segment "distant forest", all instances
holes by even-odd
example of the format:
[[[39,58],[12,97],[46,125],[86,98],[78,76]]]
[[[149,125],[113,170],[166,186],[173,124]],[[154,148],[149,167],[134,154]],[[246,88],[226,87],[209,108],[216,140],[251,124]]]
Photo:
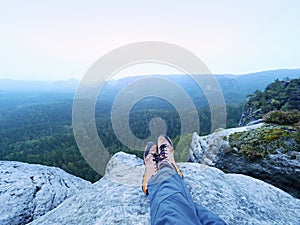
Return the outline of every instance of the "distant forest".
[[[21,162],[35,163],[59,167],[72,174],[93,182],[97,181],[100,177],[85,161],[78,148],[75,141],[72,128],[72,108],[74,93],[61,93],[49,92],[50,93],[24,91],[25,92],[5,91],[0,91],[0,160],[23,161]],[[152,118],[157,117],[163,118],[167,126],[168,135],[174,140],[175,144],[179,138],[180,132],[180,119],[178,114],[172,105],[161,99],[153,98],[144,98],[132,108],[129,119],[131,131],[139,138],[146,138],[150,135],[148,127],[149,122]],[[119,151],[132,152],[142,158],[142,151],[138,150],[131,150],[124,146],[119,142],[114,133],[110,119],[110,111],[113,97],[108,98],[104,93],[102,101],[100,97],[96,109],[96,123],[99,135],[103,143],[112,155]],[[246,98],[241,101],[241,95],[237,96],[238,100],[234,98],[234,94],[228,90],[228,98],[225,96],[227,115],[227,127],[234,127],[238,125],[245,103]],[[201,126],[201,136],[210,133],[210,110],[208,104],[200,104],[197,108]],[[202,96],[201,94],[193,96],[196,99]]]
[[[6,93],[2,92],[0,95],[1,100],[0,105],[1,109],[0,114],[0,160],[11,160],[55,166],[59,167],[72,174],[93,182],[99,179],[99,175],[90,168],[81,155],[75,141],[72,128],[72,105],[73,101],[69,94],[51,94],[45,95],[37,93]],[[153,109],[149,112],[138,107],[132,110],[130,117],[130,126],[134,134],[139,138],[146,138],[150,133],[148,126],[150,119],[158,116],[164,119],[168,129],[168,135],[174,139],[180,134],[180,121],[178,113],[173,109],[159,109],[159,103],[157,103],[158,109]],[[113,154],[119,151],[123,151],[130,152],[130,150],[121,144],[114,134],[110,119],[110,114],[98,111],[96,117],[96,122],[100,137],[106,148]],[[242,110],[243,105],[227,105],[228,117],[228,126],[234,127],[238,124]],[[202,134],[207,134],[210,130],[210,112],[209,108],[199,109]],[[142,151],[135,151],[134,153],[142,158]]]

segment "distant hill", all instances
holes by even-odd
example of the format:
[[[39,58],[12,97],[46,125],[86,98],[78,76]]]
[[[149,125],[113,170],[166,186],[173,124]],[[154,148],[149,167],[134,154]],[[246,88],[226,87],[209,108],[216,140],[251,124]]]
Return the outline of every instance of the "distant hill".
[[[300,69],[283,69],[279,70],[273,70],[239,75],[229,74],[216,74],[215,76],[226,98],[238,98],[239,101],[245,98],[247,94],[251,94],[256,90],[262,90],[270,83],[271,83],[277,79],[282,80],[288,77],[291,79],[300,78]],[[30,81],[6,79],[0,79],[0,91],[27,91],[50,92],[72,92],[76,91],[80,81],[73,79],[61,81],[56,81],[52,82],[48,81]],[[187,75],[164,75],[164,77],[182,86],[188,93],[192,95],[198,87],[196,85]],[[138,76],[134,77],[128,77],[116,80],[111,80],[107,82],[107,91],[112,91],[120,90],[129,84],[144,76]],[[152,75],[155,76],[163,76],[161,75]]]
[[[226,80],[231,80],[232,84],[235,83],[236,84],[231,87],[236,88],[243,90],[249,94],[255,91],[256,90],[262,90],[269,84],[275,81],[276,79],[283,80],[287,78],[293,79],[300,78],[300,69],[282,69],[278,70],[274,70],[251,73],[240,75],[233,75],[229,74],[217,75],[217,78],[219,82]]]
[[[280,70],[276,70],[245,74],[241,75],[225,74],[220,74],[214,75],[221,88],[226,102],[230,104],[236,103],[240,103],[246,100],[246,96],[252,93],[256,90],[263,90],[269,84],[275,81],[276,79],[283,80],[287,78],[291,79],[300,78],[300,69],[284,69]],[[200,106],[208,103],[204,99],[205,99],[204,95],[196,84],[189,76],[183,75],[164,75],[163,77],[170,80],[174,82],[184,89],[192,98],[195,104]],[[106,89],[103,93],[104,95],[113,92],[117,92],[121,90],[129,84],[142,77],[128,77],[121,79],[108,81]],[[153,75],[153,77],[162,77],[162,75]]]
[[[51,82],[49,81],[30,81],[20,80],[4,79],[0,79],[0,91],[4,91],[27,92],[74,92],[78,86],[79,82],[79,81],[75,79],[56,81]]]
[[[230,74],[216,75],[216,78],[222,89],[225,99],[228,103],[244,101],[247,95],[252,93],[257,90],[261,91],[265,89],[267,85],[275,81],[276,79],[283,80],[287,78],[293,79],[300,78],[300,69],[284,69],[278,70],[267,71],[252,73],[241,75],[232,75]]]

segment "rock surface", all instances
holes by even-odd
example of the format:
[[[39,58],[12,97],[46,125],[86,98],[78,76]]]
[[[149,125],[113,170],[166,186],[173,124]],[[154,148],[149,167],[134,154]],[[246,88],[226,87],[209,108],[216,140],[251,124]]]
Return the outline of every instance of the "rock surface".
[[[220,129],[213,133],[209,135],[200,137],[197,133],[194,133],[192,139],[190,151],[189,155],[190,161],[199,163],[211,166],[215,166],[215,165],[218,160],[218,156],[220,152],[230,148],[229,144],[227,140],[229,136],[234,133],[252,130],[261,127],[263,123],[253,125],[235,128],[227,129]]]
[[[289,128],[277,126],[267,125],[261,123],[253,125],[229,129],[221,129],[207,136],[200,137],[195,133],[193,134],[190,152],[190,161],[216,167],[230,173],[240,173],[248,175],[270,183],[299,198],[300,198],[300,157],[299,146],[292,137],[290,140],[288,135],[297,135],[296,138],[299,138],[299,132]],[[234,143],[230,141],[230,135],[244,132],[245,140],[241,142],[236,146],[230,146]],[[255,147],[258,151],[254,151]]]
[[[279,189],[259,180],[244,175],[232,174],[226,174],[216,168],[194,163],[180,163],[179,166],[183,172],[185,181],[189,187],[194,200],[211,210],[230,224],[258,224],[262,225],[287,224],[299,224],[300,206],[300,200],[297,199]],[[150,205],[148,197],[145,196],[141,190],[141,183],[144,170],[143,161],[135,156],[120,152],[112,157],[107,167],[105,176],[88,188],[66,200],[56,208],[35,220],[31,224],[115,224],[150,224]]]
[[[258,109],[254,110],[254,107],[251,105],[247,105],[244,110],[241,116],[238,126],[240,127],[244,126],[251,125],[257,121],[263,122],[262,116],[264,115],[261,109]]]
[[[58,168],[24,163],[5,161],[0,161],[0,225],[25,224],[35,219],[58,206],[63,201],[67,198],[73,195],[79,191],[90,186],[90,183],[86,181],[71,175]]]

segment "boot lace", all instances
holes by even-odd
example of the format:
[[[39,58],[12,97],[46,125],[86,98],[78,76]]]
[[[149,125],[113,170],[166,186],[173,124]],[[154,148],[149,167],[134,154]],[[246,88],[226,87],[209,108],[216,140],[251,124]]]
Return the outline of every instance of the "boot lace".
[[[160,146],[159,149],[160,151],[159,152],[161,153],[157,154],[153,154],[154,158],[153,161],[156,161],[157,163],[162,161],[163,160],[167,158],[167,151],[166,146],[167,148],[166,144],[164,144]]]

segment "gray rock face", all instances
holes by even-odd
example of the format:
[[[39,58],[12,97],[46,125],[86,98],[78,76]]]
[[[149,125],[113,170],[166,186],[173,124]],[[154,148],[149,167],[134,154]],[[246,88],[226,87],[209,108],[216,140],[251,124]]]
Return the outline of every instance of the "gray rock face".
[[[244,175],[230,174],[225,174],[219,169],[200,164],[190,163],[180,163],[179,166],[183,173],[185,181],[190,189],[192,195],[195,201],[209,209],[221,217],[230,224],[259,224],[263,225],[286,224],[299,224],[300,205],[300,201],[279,189],[259,180]],[[150,203],[148,197],[145,196],[141,190],[141,184],[144,171],[143,161],[135,156],[120,152],[113,156],[108,164],[105,176],[88,188],[66,200],[56,208],[35,220],[31,224],[115,224],[150,224]]]
[[[251,176],[272,184],[282,189],[299,198],[300,196],[300,151],[290,151],[293,147],[287,145],[292,144],[293,141],[283,143],[288,147],[284,148],[278,146],[278,142],[270,141],[269,148],[268,150],[262,149],[266,151],[272,152],[263,157],[259,157],[253,160],[240,153],[243,146],[231,147],[228,140],[230,135],[238,132],[249,131],[253,131],[253,138],[249,137],[249,140],[240,145],[248,146],[254,149],[254,144],[250,143],[255,139],[260,139],[255,135],[256,130],[262,130],[263,123],[259,123],[254,125],[222,130],[222,129],[207,136],[199,137],[195,132],[193,135],[190,151],[190,161],[216,167],[230,173],[240,173]],[[273,139],[272,133],[265,133]],[[275,127],[277,130],[282,131],[276,127]],[[264,148],[262,144],[260,148]],[[261,140],[255,140],[258,141],[264,142]]]
[[[254,125],[228,129],[221,129],[209,135],[205,136],[199,137],[197,133],[193,133],[192,139],[191,146],[189,154],[190,161],[200,163],[205,165],[214,166],[219,159],[218,155],[223,151],[231,148],[227,140],[230,134],[251,130],[261,127],[264,123],[260,123]]]
[[[262,110],[260,109],[254,110],[255,107],[250,104],[245,107],[244,111],[241,116],[241,118],[239,122],[238,126],[246,126],[247,124],[251,125],[250,124],[258,120],[262,120],[263,115],[264,115]]]
[[[56,207],[67,198],[73,195],[79,191],[90,186],[90,183],[86,181],[71,175],[58,168],[22,163],[18,162],[0,161],[0,225],[25,224],[35,219]]]

